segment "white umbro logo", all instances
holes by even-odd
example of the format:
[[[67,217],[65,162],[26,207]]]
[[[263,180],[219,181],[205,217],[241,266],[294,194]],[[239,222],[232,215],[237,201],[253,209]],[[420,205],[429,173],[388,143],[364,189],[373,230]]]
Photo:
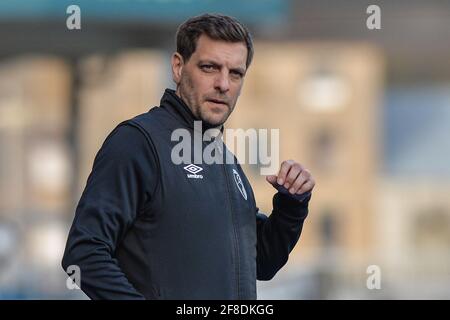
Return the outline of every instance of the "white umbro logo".
[[[184,170],[185,170],[191,173],[192,174],[187,174],[187,176],[188,178],[203,179],[203,175],[198,175],[197,173],[201,172],[203,170],[202,168],[198,166],[193,164],[190,164],[186,166],[185,165]]]

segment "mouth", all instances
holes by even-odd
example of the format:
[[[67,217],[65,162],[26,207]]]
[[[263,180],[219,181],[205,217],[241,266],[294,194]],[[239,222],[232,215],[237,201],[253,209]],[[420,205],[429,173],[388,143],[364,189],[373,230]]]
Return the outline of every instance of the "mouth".
[[[228,105],[225,101],[217,99],[207,99],[208,102],[211,102],[215,104],[219,104],[223,105],[228,106]]]

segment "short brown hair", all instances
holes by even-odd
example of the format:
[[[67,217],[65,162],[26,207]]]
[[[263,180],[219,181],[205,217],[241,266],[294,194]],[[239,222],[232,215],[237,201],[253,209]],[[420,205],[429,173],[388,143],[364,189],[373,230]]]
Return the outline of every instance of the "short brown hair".
[[[234,18],[229,16],[218,14],[204,14],[189,19],[179,26],[176,35],[176,40],[177,52],[183,57],[184,61],[188,61],[192,54],[195,52],[198,38],[203,34],[215,40],[221,40],[229,42],[245,42],[247,49],[246,67],[248,68],[253,58],[253,46],[251,34],[246,27]]]

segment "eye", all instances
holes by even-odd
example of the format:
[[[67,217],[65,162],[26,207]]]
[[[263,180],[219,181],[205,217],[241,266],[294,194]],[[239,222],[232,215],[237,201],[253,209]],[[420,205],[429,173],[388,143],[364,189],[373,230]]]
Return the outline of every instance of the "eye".
[[[239,79],[243,77],[243,73],[239,71],[232,71],[230,72],[233,78],[237,78]]]
[[[201,69],[206,72],[212,72],[214,70],[214,66],[210,64],[204,64],[200,66]]]

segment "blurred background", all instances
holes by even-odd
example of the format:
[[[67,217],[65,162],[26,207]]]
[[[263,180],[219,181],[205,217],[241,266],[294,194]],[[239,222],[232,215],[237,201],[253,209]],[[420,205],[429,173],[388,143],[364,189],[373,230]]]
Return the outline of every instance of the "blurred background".
[[[286,266],[269,282],[258,282],[259,299],[450,299],[450,1],[398,0],[385,1],[345,0],[336,1],[252,0],[239,1],[187,0],[30,0],[22,1],[0,0],[0,299],[87,299],[81,291],[66,289],[66,275],[60,265],[68,231],[73,219],[75,208],[90,172],[95,154],[108,133],[120,122],[158,105],[164,88],[173,87],[169,64],[177,25],[191,16],[206,12],[231,14],[246,24],[254,36],[256,54],[246,78],[242,96],[226,128],[280,129],[280,159],[296,159],[310,169],[317,181],[303,233]],[[253,186],[260,210],[270,215],[273,190],[264,180],[257,164],[244,167]],[[373,3],[381,8],[381,29],[370,30],[365,23],[370,15],[366,10]],[[68,30],[66,21],[72,13],[65,12],[71,3],[80,7],[81,30]],[[368,287],[370,265],[379,271],[379,289]]]

